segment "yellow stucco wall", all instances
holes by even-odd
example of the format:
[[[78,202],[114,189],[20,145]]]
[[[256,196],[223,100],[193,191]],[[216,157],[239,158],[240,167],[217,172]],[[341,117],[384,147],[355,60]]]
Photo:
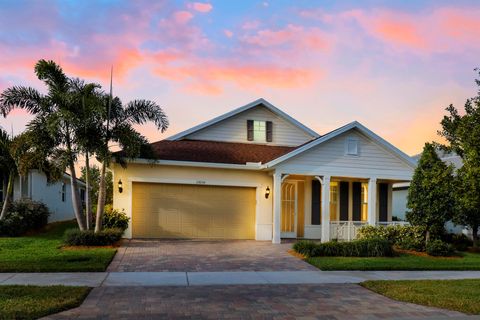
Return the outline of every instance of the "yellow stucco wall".
[[[273,177],[266,172],[247,170],[191,167],[170,166],[155,164],[131,164],[125,169],[117,164],[113,164],[111,168],[113,170],[114,182],[114,206],[116,209],[125,210],[126,214],[131,218],[132,198],[132,182],[147,182],[208,185],[223,185],[256,187],[256,225],[255,236],[256,240],[272,240],[272,192],[269,198],[265,200],[265,191],[268,186],[272,191],[273,187]],[[123,192],[119,193],[117,185],[121,178],[123,185]],[[131,228],[128,228],[125,233],[125,237],[132,238]]]

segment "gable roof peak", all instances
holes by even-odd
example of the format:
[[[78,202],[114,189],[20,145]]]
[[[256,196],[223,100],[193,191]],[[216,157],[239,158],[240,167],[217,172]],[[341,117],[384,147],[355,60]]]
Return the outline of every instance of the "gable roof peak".
[[[223,114],[208,121],[202,123],[198,125],[186,130],[169,137],[165,140],[178,140],[184,138],[184,137],[227,119],[232,117],[240,113],[261,105],[268,109],[272,112],[285,120],[295,126],[302,130],[313,138],[319,137],[320,135],[311,129],[307,127],[276,107],[265,99],[263,98],[259,98],[245,105]]]

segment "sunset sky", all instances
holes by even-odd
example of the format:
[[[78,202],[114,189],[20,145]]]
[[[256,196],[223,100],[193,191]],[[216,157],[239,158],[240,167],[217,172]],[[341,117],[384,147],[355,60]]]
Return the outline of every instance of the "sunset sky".
[[[147,125],[139,129],[152,141],[159,140],[262,97],[316,131],[322,134],[351,121],[357,120],[410,155],[418,153],[425,142],[434,139],[445,107],[451,103],[462,108],[466,98],[476,95],[474,67],[480,67],[480,1],[293,1],[271,0],[261,1],[231,0],[202,2],[178,1],[37,1],[1,0],[0,5],[0,91],[12,85],[29,85],[43,90],[42,84],[34,77],[33,66],[38,59],[51,59],[61,64],[68,75],[82,77],[108,87],[110,65],[114,67],[114,94],[125,100],[143,98],[154,100],[164,108],[172,124],[164,135]],[[14,111],[5,119],[0,117],[0,126],[19,134],[31,117],[23,111]]]

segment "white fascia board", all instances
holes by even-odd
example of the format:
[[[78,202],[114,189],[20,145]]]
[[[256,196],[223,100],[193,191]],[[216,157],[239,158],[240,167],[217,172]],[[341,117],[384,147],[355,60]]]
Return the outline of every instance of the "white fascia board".
[[[414,168],[416,167],[416,163],[413,159],[403,152],[364,126],[356,121],[354,121],[333,131],[319,138],[308,143],[303,146],[292,151],[284,155],[265,164],[265,167],[268,168],[272,167],[305,151],[310,149],[320,144],[330,140],[350,130],[355,128],[368,137],[382,146],[389,151],[394,155],[398,157],[404,162],[411,167]]]
[[[232,169],[249,170],[260,170],[265,167],[259,163],[237,164],[216,163],[204,162],[183,161],[165,160],[158,160],[142,159],[138,158],[140,159],[128,160],[127,159],[127,163],[142,164],[158,165],[173,166],[200,167],[207,168]]]
[[[385,148],[395,155],[396,155],[401,158],[404,162],[413,168],[416,168],[417,164],[415,160],[399,149],[378,135],[371,131],[371,130],[364,126],[360,123],[356,122],[357,128],[373,140],[377,142]]]
[[[169,137],[164,140],[178,140],[186,136],[198,131],[236,115],[247,110],[262,104],[268,109],[272,112],[276,114],[304,131],[309,135],[315,138],[320,136],[319,134],[302,124],[264,99],[260,98],[248,104],[233,110],[222,115],[205,122],[186,130]]]

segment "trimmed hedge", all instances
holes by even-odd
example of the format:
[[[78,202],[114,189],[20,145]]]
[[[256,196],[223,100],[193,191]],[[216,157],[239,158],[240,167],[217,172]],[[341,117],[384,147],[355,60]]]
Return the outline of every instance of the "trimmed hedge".
[[[359,239],[381,239],[389,241],[392,244],[402,249],[408,250],[421,251],[425,251],[425,229],[419,226],[401,225],[379,226],[372,226],[368,225],[359,229],[357,235]]]
[[[428,242],[426,246],[426,253],[432,256],[452,256],[454,252],[454,251],[453,247],[449,244],[437,239],[438,240],[432,240]]]
[[[293,245],[293,249],[297,252],[306,256],[306,257],[329,256],[356,257],[387,257],[394,256],[394,252],[391,244],[388,240],[380,239],[367,239],[365,240],[356,240],[349,242],[336,242],[332,241],[324,243],[318,243],[307,240],[303,240],[299,241]]]
[[[42,203],[26,199],[14,201],[11,203],[4,219],[0,221],[0,236],[8,236],[13,237],[20,236],[29,231],[38,230],[44,227],[48,222],[49,215],[51,214],[46,205]]]
[[[64,238],[64,244],[72,246],[101,246],[110,245],[120,240],[123,234],[123,230],[116,228],[110,229],[105,229],[97,233],[92,230],[86,230],[82,231],[78,229],[70,229],[65,231]]]

